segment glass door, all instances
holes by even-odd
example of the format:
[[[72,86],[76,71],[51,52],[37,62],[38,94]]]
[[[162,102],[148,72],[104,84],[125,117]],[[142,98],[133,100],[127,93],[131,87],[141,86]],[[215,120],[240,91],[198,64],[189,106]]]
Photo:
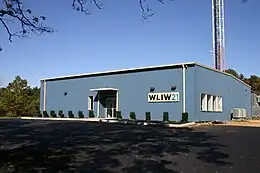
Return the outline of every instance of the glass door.
[[[116,99],[114,98],[107,98],[106,105],[107,118],[114,118],[115,117],[116,103]]]

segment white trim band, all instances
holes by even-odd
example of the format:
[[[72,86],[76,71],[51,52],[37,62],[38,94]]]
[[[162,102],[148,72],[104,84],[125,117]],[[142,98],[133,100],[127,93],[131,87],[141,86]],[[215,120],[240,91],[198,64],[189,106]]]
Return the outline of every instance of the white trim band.
[[[43,104],[43,111],[46,111],[46,94],[47,96],[46,87],[46,82],[45,80],[43,84],[44,85],[44,89],[43,93],[44,91]]]
[[[182,65],[182,90],[183,88],[182,94],[183,98],[182,96],[183,102],[182,106],[183,104],[183,110],[182,110],[184,114],[186,111],[186,69],[185,65]]]
[[[108,90],[113,91],[118,91],[118,89],[114,88],[96,88],[94,89],[90,89],[90,91],[110,91]]]

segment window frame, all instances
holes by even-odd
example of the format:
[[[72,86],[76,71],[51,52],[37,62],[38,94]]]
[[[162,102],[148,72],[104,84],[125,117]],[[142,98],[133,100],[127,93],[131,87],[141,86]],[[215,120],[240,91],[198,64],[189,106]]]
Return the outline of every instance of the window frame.
[[[209,94],[207,96],[207,111],[209,112],[213,112],[213,95]]]
[[[222,112],[223,110],[223,98],[220,96],[218,96],[218,112]]]
[[[94,110],[94,96],[90,95],[92,96],[88,96],[88,110]]]
[[[223,97],[221,96],[216,95],[203,92],[201,93],[200,94],[200,111],[203,112],[207,112],[218,113],[223,112]]]
[[[206,112],[207,111],[207,94],[205,93],[201,93],[200,96],[200,109],[202,112]],[[206,105],[203,104],[205,104],[206,102]]]

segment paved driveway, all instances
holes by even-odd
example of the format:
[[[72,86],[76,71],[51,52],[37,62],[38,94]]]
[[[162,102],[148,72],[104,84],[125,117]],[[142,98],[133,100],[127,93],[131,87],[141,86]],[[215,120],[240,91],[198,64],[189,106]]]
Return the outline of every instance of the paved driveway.
[[[230,127],[226,126],[212,127],[202,127],[177,129],[128,125],[102,124],[93,124],[77,122],[68,122],[13,120],[0,120],[0,172],[52,172],[56,173],[61,172],[118,172],[135,173],[139,172],[150,173],[148,172],[198,173],[260,173],[260,128],[246,127]]]

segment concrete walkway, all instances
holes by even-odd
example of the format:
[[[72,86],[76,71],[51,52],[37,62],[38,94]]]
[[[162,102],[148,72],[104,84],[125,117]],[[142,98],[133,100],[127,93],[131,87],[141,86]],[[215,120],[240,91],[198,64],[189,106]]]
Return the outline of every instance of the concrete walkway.
[[[95,122],[99,122],[103,120],[107,120],[107,118],[67,118],[63,117],[65,118],[60,118],[56,117],[58,118],[46,117],[21,117],[21,119],[32,120],[46,120],[61,121],[82,121]]]
[[[119,123],[119,120],[115,118],[113,119],[109,118],[64,118],[42,117],[21,117],[21,119],[30,120],[44,120],[61,121],[78,121],[93,122],[97,122],[114,123]],[[195,122],[188,122],[190,123],[178,124],[165,124],[166,127],[176,128],[177,127],[185,127],[192,126],[196,124]],[[153,125],[154,123],[145,122],[141,123],[141,124],[146,125]],[[141,122],[137,122],[137,124],[140,124],[140,123]],[[126,123],[127,125],[127,122]]]

